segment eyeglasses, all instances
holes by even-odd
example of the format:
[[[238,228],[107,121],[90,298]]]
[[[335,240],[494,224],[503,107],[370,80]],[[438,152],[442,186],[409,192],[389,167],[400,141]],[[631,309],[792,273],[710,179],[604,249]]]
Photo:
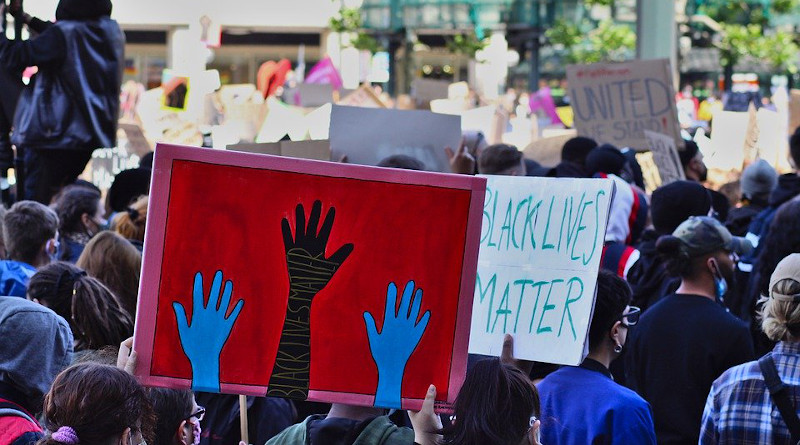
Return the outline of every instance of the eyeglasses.
[[[617,320],[623,322],[623,325],[627,327],[636,325],[638,322],[640,317],[641,311],[640,307],[630,306],[628,308],[628,312],[621,315]]]
[[[206,411],[207,410],[203,407],[198,406],[198,410],[186,418],[185,420],[191,420],[193,419],[198,422],[202,421],[205,415]]]

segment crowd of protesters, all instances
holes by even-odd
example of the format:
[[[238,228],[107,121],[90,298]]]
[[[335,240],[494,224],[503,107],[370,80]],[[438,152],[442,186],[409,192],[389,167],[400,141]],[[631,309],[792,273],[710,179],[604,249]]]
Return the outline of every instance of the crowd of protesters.
[[[449,417],[434,413],[435,387],[430,385],[420,412],[408,412],[342,404],[325,405],[267,397],[247,397],[243,413],[238,396],[142,387],[132,375],[137,357],[132,345],[149,200],[152,155],[143,156],[140,167],[121,172],[105,195],[92,184],[77,179],[95,148],[114,146],[123,60],[123,34],[111,18],[109,0],[60,0],[55,25],[29,16],[17,0],[0,7],[38,36],[31,40],[10,41],[0,32],[0,72],[17,77],[26,66],[38,65],[40,72],[17,106],[12,134],[6,103],[0,115],[0,169],[10,168],[12,142],[27,174],[18,186],[22,199],[0,213],[0,445],[232,445],[240,442],[240,417],[246,417],[251,444],[341,445],[402,444],[514,445],[563,444],[800,444],[800,201],[800,173],[779,174],[766,161],[756,161],[743,170],[736,200],[704,186],[708,172],[697,144],[687,140],[679,155],[687,179],[669,183],[647,195],[634,151],[577,137],[564,143],[559,164],[548,168],[525,158],[518,148],[505,144],[446,147],[453,173],[571,178],[605,178],[615,182],[585,360],[578,366],[555,366],[515,359],[512,336],[505,336],[501,357],[473,357]],[[423,161],[398,154],[382,161],[378,167],[425,170]],[[800,167],[800,128],[790,139],[790,157]],[[64,92],[81,92],[79,99]]]
[[[800,256],[800,190],[796,172],[779,176],[768,163],[757,161],[742,171],[740,202],[719,201],[702,183],[706,171],[696,147],[689,142],[683,156],[688,180],[672,182],[646,195],[635,159],[615,147],[578,136],[564,144],[561,164],[551,169],[526,161],[514,146],[497,145],[447,150],[455,173],[611,179],[616,183],[588,339],[588,354],[580,366],[554,367],[513,358],[513,338],[507,336],[500,358],[473,357],[451,417],[433,414],[436,387],[430,386],[422,411],[409,413],[338,404],[326,405],[263,397],[247,397],[248,434],[253,444],[403,444],[705,443],[797,443],[796,393],[800,383]],[[239,439],[239,399],[235,396],[142,387],[129,374],[136,356],[131,348],[147,212],[151,161],[148,156],[139,168],[121,173],[105,198],[92,184],[78,181],[55,193],[50,205],[21,200],[3,212],[0,276],[0,402],[0,445],[55,444],[237,444]],[[426,169],[421,161],[405,156],[394,156],[381,162],[382,168]],[[791,156],[800,163],[800,131],[790,138]]]

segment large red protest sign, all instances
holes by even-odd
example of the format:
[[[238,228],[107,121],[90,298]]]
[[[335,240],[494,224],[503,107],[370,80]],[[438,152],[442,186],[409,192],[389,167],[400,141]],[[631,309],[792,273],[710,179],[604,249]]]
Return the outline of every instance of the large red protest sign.
[[[419,407],[429,384],[437,385],[439,402],[452,402],[464,376],[485,179],[388,169],[162,145],[156,151],[135,343],[140,359],[136,372],[145,384],[202,390],[385,406]]]

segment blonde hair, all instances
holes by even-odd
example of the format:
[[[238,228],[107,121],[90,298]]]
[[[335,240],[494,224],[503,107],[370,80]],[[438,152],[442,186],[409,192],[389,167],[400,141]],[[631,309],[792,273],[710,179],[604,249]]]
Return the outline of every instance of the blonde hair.
[[[112,229],[123,237],[127,239],[143,242],[144,240],[146,222],[149,199],[147,195],[139,197],[139,198],[125,210],[119,213],[113,218],[112,225]]]
[[[760,313],[762,329],[769,339],[775,342],[785,340],[792,341],[796,341],[800,340],[800,302],[794,300],[780,299],[763,296],[759,302],[764,304]],[[791,295],[800,294],[800,282],[792,279],[784,279],[777,282],[770,291],[771,292],[787,295]]]

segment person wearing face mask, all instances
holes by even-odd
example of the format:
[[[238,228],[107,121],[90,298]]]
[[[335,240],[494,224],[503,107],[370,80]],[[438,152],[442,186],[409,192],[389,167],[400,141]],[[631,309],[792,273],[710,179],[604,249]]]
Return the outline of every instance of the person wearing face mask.
[[[754,356],[753,342],[746,324],[728,312],[720,301],[731,283],[737,255],[743,255],[752,250],[752,245],[746,239],[734,237],[717,219],[704,216],[693,216],[678,226],[673,234],[660,237],[655,245],[670,274],[681,277],[680,285],[674,293],[666,296],[644,313],[635,329],[630,332],[625,360],[627,384],[652,405],[658,444],[698,443],[701,418],[707,394],[714,380],[730,367],[752,360]]]
[[[81,186],[72,186],[65,189],[60,195],[54,205],[60,219],[60,249],[57,255],[58,260],[76,263],[84,248],[91,238],[107,226],[107,222],[103,217],[105,210],[100,193],[93,189]]]
[[[0,262],[0,295],[8,296],[25,297],[29,281],[39,268],[43,267],[52,262],[57,250],[58,226],[58,218],[53,210],[35,201],[21,201],[14,204],[8,212],[3,216],[3,236],[7,253],[7,259]]]
[[[205,414],[205,409],[197,405],[194,395],[190,390],[178,390],[163,388],[148,388],[147,393],[156,419],[154,439],[150,445],[199,445],[201,437],[201,429],[200,424]]]
[[[685,149],[679,152],[679,156],[686,176],[686,180],[703,184],[707,179],[708,169],[703,160],[704,157],[697,144],[692,140],[685,141]],[[730,208],[730,204],[727,198],[721,193],[715,190],[708,189],[712,199],[712,205],[714,212],[714,216],[722,222],[727,220]]]
[[[612,272],[601,270],[597,280],[597,295],[589,333],[589,353],[580,366],[565,366],[544,378],[537,386],[541,402],[542,420],[542,444],[557,443],[656,444],[651,407],[639,395],[615,382],[610,371],[611,363],[621,355],[630,331],[638,321],[640,309],[629,306],[632,291],[625,281]]]

